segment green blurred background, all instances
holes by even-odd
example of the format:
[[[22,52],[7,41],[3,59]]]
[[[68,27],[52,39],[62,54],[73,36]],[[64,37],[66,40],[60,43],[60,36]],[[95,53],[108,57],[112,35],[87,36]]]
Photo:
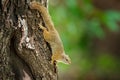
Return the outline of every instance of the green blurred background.
[[[56,28],[58,31],[60,35],[64,45],[66,53],[67,54],[71,57],[72,63],[71,65],[67,65],[60,63],[58,64],[59,76],[59,80],[120,80],[120,53],[120,1],[118,0],[49,0],[49,11]]]

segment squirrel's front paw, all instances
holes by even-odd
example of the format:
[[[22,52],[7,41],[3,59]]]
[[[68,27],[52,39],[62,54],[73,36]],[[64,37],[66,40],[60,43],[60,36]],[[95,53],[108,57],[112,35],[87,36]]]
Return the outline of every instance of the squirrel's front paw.
[[[51,64],[52,64],[56,63],[55,56],[56,55],[52,55],[52,57]]]
[[[39,25],[40,29],[44,30],[47,29],[40,24]]]
[[[51,64],[54,64],[54,62],[55,61],[51,60]]]

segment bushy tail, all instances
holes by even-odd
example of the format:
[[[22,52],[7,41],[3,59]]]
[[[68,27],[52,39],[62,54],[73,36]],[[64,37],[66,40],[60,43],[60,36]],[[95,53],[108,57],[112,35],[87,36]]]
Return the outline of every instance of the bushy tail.
[[[48,12],[47,8],[43,6],[43,5],[38,2],[34,1],[33,0],[30,4],[30,8],[33,9],[34,9],[38,10],[41,14],[44,20],[45,24],[47,27],[47,28],[51,30],[52,29],[54,29],[54,25]]]

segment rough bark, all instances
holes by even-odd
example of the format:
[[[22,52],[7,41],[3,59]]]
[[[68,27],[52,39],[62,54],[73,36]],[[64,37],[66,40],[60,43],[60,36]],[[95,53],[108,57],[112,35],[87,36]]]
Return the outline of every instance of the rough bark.
[[[57,71],[55,63],[53,66],[50,62],[51,60],[51,50],[48,43],[44,40],[42,33],[43,32],[39,29],[38,24],[41,23],[44,25],[44,23],[41,16],[39,12],[35,10],[30,10],[29,5],[29,3],[32,1],[30,0],[0,0],[0,80],[57,80]],[[47,6],[47,0],[39,0],[43,5]]]

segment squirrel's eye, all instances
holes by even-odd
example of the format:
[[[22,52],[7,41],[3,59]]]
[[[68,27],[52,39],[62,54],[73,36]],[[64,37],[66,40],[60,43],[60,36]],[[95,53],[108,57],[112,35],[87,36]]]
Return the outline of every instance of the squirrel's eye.
[[[65,60],[68,61],[68,59]]]

